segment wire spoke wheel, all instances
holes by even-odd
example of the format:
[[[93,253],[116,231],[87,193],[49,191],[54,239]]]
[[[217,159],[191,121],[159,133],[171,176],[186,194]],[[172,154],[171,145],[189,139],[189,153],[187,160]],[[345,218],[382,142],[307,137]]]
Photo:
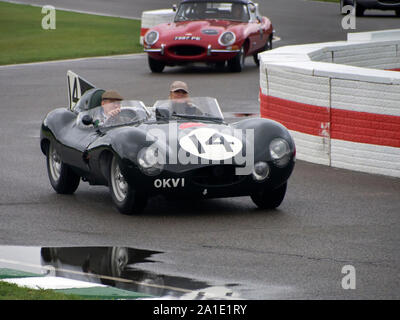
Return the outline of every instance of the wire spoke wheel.
[[[64,194],[71,194],[75,192],[78,187],[80,180],[80,176],[75,173],[68,165],[63,162],[61,156],[55,147],[53,142],[49,144],[47,152],[47,169],[50,182],[53,188],[57,193]]]
[[[113,156],[110,164],[109,171],[109,186],[111,195],[114,203],[120,213],[130,215],[140,213],[145,207],[147,203],[147,196],[139,193],[135,190],[134,186],[130,185],[124,176],[121,170],[120,164],[117,157]]]
[[[122,202],[126,199],[128,191],[128,184],[122,174],[116,158],[114,157],[112,161],[111,170],[111,179],[112,189],[114,194],[118,201]]]
[[[62,165],[60,156],[57,151],[54,147],[53,144],[51,144],[49,150],[49,165],[50,173],[52,177],[55,181],[58,181],[60,179],[61,173],[61,169]]]
[[[111,253],[111,271],[112,275],[119,278],[127,265],[129,260],[129,256],[128,249],[123,247],[113,247]]]

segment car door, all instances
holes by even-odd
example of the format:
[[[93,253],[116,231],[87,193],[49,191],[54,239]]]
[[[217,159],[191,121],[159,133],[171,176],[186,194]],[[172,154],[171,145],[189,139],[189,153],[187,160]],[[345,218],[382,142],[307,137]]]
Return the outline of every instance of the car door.
[[[62,141],[60,141],[62,146],[61,150],[61,157],[64,162],[77,168],[84,170],[86,172],[90,170],[87,164],[87,160],[84,158],[84,154],[88,146],[100,137],[100,133],[97,129],[92,126],[85,126],[81,121],[81,117],[77,116],[75,120],[67,125],[65,128],[64,134],[62,136]]]

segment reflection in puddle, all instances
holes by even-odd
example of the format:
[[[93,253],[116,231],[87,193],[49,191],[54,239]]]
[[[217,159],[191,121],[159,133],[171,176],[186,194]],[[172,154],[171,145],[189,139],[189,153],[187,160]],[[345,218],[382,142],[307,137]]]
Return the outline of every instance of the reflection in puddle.
[[[148,294],[156,298],[171,299],[237,299],[238,297],[231,289],[234,285],[215,287],[205,282],[187,278],[153,273],[138,268],[137,264],[154,263],[152,256],[163,252],[121,247],[44,247],[40,248],[30,247],[0,247],[0,268],[11,266],[15,269],[35,272],[53,276],[61,277],[113,286],[122,289]]]

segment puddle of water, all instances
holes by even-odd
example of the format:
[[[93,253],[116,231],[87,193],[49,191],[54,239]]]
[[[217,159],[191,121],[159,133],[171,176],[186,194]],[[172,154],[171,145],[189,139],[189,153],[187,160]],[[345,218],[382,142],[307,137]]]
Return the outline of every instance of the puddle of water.
[[[230,289],[236,285],[218,286],[213,286],[206,282],[187,278],[154,273],[138,268],[137,264],[155,263],[153,256],[162,252],[123,247],[32,247],[10,246],[0,246],[0,269],[5,268],[50,276],[55,276],[108,285],[123,289],[151,295],[158,299],[239,299],[238,295]]]

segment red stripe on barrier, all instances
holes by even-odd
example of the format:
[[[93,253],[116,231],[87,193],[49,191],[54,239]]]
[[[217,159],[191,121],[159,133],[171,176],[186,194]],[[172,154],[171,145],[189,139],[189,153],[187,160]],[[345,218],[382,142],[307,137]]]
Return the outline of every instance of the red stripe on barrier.
[[[396,116],[376,114],[337,109],[331,109],[331,138],[355,142],[394,147],[400,147],[400,117]]]
[[[289,129],[300,132],[318,136],[325,136],[323,132],[326,127],[326,124],[330,122],[329,108],[310,105],[287,100],[265,95],[260,92],[260,100],[261,104],[260,109],[261,117],[268,118],[279,122]]]
[[[393,147],[400,147],[400,116],[385,115],[315,106],[287,100],[265,95],[260,92],[260,109],[261,117],[268,118],[279,122],[289,129],[303,133],[318,136],[324,136],[329,132],[332,139],[336,139],[354,142]]]

